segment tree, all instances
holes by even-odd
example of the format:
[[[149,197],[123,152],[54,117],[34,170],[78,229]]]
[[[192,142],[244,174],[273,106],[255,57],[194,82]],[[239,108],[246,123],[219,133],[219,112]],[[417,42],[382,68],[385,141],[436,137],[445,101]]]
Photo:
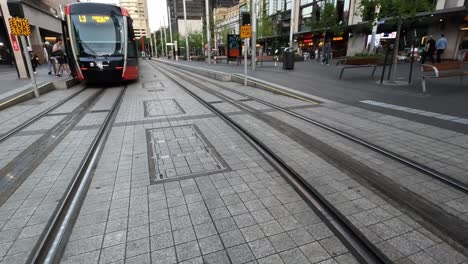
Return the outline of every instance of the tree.
[[[413,19],[415,19],[415,15],[420,12],[430,11],[433,7],[431,0],[362,0],[358,8],[360,14],[370,23],[376,20],[379,21],[385,20],[383,21],[396,24],[396,34],[394,50],[393,63],[391,77],[391,81],[396,81],[397,63],[397,58],[401,33],[401,30],[403,22]],[[372,15],[372,10],[375,10],[375,6],[380,6],[380,12]]]
[[[273,36],[274,34],[274,30],[272,20],[267,14],[264,14],[262,13],[259,23],[257,23],[257,36],[261,38]]]
[[[320,10],[319,16],[313,16],[311,22],[311,28],[313,32],[315,30],[323,32],[324,38],[323,36],[324,41],[328,33],[329,34],[337,33],[340,29],[340,25],[337,10],[333,2],[329,0],[325,0],[323,6]]]
[[[203,47],[202,38],[203,40],[202,33],[200,32],[192,32],[188,34],[188,40],[190,49],[194,50],[198,49],[202,49]]]

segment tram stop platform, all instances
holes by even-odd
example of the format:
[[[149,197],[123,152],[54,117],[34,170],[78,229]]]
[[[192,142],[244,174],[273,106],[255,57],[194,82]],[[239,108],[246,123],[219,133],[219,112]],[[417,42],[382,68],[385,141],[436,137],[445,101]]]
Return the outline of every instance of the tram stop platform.
[[[348,240],[340,236],[321,211],[313,207],[308,197],[287,178],[242,135],[211,109],[216,109],[238,124],[267,147],[300,177],[302,183],[320,197],[372,248],[387,261],[395,263],[468,263],[467,248],[463,240],[468,220],[468,198],[467,193],[363,146],[255,99],[260,99],[349,134],[404,157],[424,164],[433,171],[441,171],[463,185],[468,184],[468,137],[465,133],[422,123],[290,90],[280,85],[273,85],[274,91],[245,86],[238,83],[198,76],[181,68],[174,68],[161,62],[142,60],[140,64],[140,80],[123,86],[106,88],[82,85],[45,94],[40,100],[33,99],[0,111],[1,135],[31,117],[31,109],[43,109],[76,93],[80,93],[65,104],[8,140],[1,142],[0,172],[6,172],[32,149],[37,140],[47,138],[53,128],[70,118],[68,130],[59,133],[53,146],[49,146],[40,159],[34,159],[15,184],[15,188],[2,186],[0,190],[0,263],[26,263],[36,246],[94,139],[122,90],[126,90],[87,191],[62,256],[61,263],[253,263],[263,264],[284,263],[361,263]],[[210,107],[203,105],[186,91],[199,95]],[[229,104],[225,96],[243,105]],[[84,111],[79,109],[95,98]]]

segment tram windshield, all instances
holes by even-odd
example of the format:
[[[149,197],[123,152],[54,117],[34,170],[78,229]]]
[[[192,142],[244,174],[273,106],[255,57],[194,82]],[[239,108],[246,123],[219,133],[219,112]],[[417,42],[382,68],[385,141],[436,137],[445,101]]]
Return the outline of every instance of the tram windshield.
[[[124,21],[122,16],[89,15],[71,15],[71,19],[73,27],[72,32],[74,32],[74,42],[79,57],[88,56],[122,56],[124,52],[125,35],[124,28]]]

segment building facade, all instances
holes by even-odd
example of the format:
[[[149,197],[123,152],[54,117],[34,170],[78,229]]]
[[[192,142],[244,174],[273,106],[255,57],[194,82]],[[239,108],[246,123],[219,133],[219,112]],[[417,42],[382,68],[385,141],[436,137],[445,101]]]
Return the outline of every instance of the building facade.
[[[38,56],[41,62],[45,62],[43,51],[43,44],[47,41],[53,44],[57,38],[62,38],[62,27],[61,18],[63,14],[65,5],[70,3],[77,2],[77,0],[4,0],[0,2],[0,42],[3,44],[0,52],[2,59],[0,62],[2,64],[16,65],[19,78],[28,78],[29,74],[25,64],[25,59],[19,48],[18,50],[13,47],[21,46],[20,39],[10,35],[10,31],[8,20],[11,17],[24,17],[28,19],[31,27],[32,35],[27,38],[27,45],[32,49],[32,53]]]
[[[148,13],[147,0],[120,0],[120,6],[126,8],[130,15],[133,20],[133,24],[135,36],[137,38],[145,37],[149,37],[150,35],[149,20]]]
[[[169,10],[170,20],[173,32],[177,33],[181,36],[184,36],[189,33],[202,31],[203,24],[203,20],[205,5],[205,0],[198,0],[186,1],[187,30],[185,27],[183,5],[183,0],[167,0],[167,5]]]

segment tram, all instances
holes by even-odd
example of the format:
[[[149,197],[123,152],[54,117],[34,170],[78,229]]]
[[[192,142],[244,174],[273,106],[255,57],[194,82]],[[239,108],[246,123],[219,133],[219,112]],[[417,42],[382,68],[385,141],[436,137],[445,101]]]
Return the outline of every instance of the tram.
[[[77,79],[92,82],[111,82],[131,80],[135,80],[139,78],[139,74],[137,44],[134,35],[132,20],[127,10],[114,5],[98,3],[89,3],[84,2],[68,4],[65,8],[65,21],[63,26],[64,34],[66,38],[65,44],[68,51],[67,55],[72,73]]]

